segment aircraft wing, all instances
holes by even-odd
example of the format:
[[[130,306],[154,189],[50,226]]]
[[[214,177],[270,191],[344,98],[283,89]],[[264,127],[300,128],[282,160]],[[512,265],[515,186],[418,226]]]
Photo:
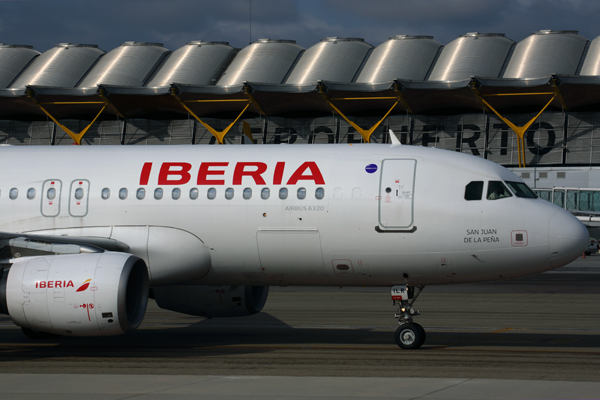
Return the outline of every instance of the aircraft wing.
[[[125,252],[129,251],[129,245],[114,239],[97,237],[83,237],[61,236],[41,235],[6,232],[0,232],[0,260],[3,260],[22,257],[46,255],[75,254],[107,251],[120,252]]]

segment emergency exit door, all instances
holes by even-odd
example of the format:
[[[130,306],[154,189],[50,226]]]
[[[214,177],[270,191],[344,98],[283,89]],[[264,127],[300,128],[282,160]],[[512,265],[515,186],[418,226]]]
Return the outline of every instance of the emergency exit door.
[[[379,226],[384,229],[397,230],[397,229],[406,230],[412,229],[414,224],[414,197],[415,179],[417,160],[413,159],[387,159],[382,162],[379,193]]]
[[[88,180],[76,180],[71,183],[69,202],[69,212],[71,216],[76,217],[83,217],[87,214],[88,210],[88,203],[89,189],[90,185]]]
[[[41,202],[41,212],[43,216],[48,217],[53,217],[57,216],[60,212],[60,205],[62,182],[59,180],[48,180],[43,183]]]

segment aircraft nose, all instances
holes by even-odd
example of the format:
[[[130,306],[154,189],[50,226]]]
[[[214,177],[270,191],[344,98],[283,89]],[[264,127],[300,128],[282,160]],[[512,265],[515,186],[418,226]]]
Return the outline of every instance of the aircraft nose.
[[[583,254],[589,244],[589,233],[586,227],[575,217],[567,211],[559,210],[551,218],[549,222],[549,246],[551,263],[553,268],[558,268],[571,262]]]

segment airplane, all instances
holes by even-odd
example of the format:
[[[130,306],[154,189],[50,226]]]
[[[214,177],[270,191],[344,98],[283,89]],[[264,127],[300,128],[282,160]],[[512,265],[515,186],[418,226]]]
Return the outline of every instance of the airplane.
[[[426,341],[425,329],[412,319],[419,314],[413,304],[425,286],[510,279],[551,270],[570,263],[587,249],[589,235],[586,227],[567,211],[539,198],[516,174],[493,162],[462,153],[424,147],[401,145],[392,133],[392,144],[338,144],[221,146],[139,146],[0,147],[0,231],[0,313],[8,314],[29,338],[119,335],[136,329],[142,321],[150,297],[162,308],[207,318],[244,316],[259,313],[265,304],[270,286],[350,286],[389,287],[397,309],[395,341],[403,349],[418,349]]]

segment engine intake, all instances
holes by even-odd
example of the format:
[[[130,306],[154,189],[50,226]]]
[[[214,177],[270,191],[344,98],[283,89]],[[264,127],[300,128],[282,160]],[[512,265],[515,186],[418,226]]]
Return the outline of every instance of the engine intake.
[[[130,254],[106,252],[100,253],[30,257],[13,260],[8,268],[4,266],[0,283],[0,313],[9,314],[16,325],[36,331],[73,336],[105,336],[122,334],[137,328],[142,322],[148,302],[149,283],[147,266],[143,260]]]

